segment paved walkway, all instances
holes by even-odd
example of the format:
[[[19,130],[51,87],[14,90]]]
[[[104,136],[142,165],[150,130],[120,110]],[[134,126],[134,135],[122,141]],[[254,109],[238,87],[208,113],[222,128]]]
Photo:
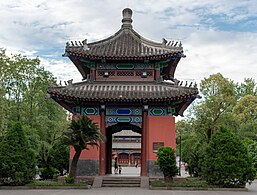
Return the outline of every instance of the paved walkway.
[[[257,193],[257,180],[249,187],[249,191],[244,192],[240,191],[180,191],[158,190],[151,190],[139,188],[98,188],[86,190],[0,190],[0,195],[256,195]]]
[[[136,167],[138,168],[134,167],[122,167],[122,171],[121,174],[114,174],[114,170],[114,168],[112,168],[112,172],[113,174],[109,175],[110,176],[122,176],[131,177],[129,176],[133,177],[136,176],[140,176],[140,173],[141,167]]]

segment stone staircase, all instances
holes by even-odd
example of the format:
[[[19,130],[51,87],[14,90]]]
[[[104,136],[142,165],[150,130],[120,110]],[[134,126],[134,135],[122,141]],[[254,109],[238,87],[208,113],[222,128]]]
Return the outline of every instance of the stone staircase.
[[[139,177],[103,177],[102,179],[102,183],[101,187],[140,187],[141,185],[141,178]]]

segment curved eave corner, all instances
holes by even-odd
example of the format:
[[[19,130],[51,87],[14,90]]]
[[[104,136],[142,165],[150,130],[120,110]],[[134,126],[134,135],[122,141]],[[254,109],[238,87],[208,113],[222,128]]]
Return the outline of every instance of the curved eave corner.
[[[195,99],[199,97],[199,95],[196,95],[192,97],[191,100],[187,100],[182,106],[179,110],[177,114],[183,117],[184,117],[184,113],[185,111]]]

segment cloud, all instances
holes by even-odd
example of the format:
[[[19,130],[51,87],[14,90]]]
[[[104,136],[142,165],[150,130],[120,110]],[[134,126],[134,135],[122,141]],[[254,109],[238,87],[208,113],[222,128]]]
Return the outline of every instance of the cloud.
[[[192,79],[198,81],[211,74],[219,72],[232,79],[237,81],[241,81],[246,77],[251,77],[257,80],[257,76],[254,71],[256,66],[257,45],[256,38],[257,31],[256,18],[257,5],[255,0],[245,0],[239,1],[229,0],[225,1],[217,0],[181,0],[177,1],[165,0],[145,0],[139,1],[133,0],[125,2],[116,0],[101,0],[97,1],[89,0],[66,0],[60,1],[54,0],[50,1],[42,0],[24,1],[26,0],[11,0],[9,1],[1,1],[0,6],[1,10],[0,15],[2,19],[0,25],[1,32],[0,37],[0,46],[6,48],[12,52],[18,52],[31,57],[39,56],[43,65],[55,75],[59,79],[67,80],[71,78],[80,80],[81,76],[73,64],[66,58],[61,58],[66,42],[72,40],[80,40],[88,39],[89,42],[99,40],[114,34],[120,28],[122,19],[121,12],[123,8],[128,7],[132,8],[133,12],[133,26],[136,31],[147,38],[160,42],[163,37],[173,40],[181,40],[187,57],[181,60],[178,66],[175,76],[179,79]],[[62,72],[59,71],[61,66]]]
[[[82,80],[82,77],[78,71],[72,63],[67,59],[60,59],[58,60],[46,58],[39,58],[41,62],[41,65],[45,67],[45,70],[52,72],[57,79],[57,81],[66,81],[72,79],[74,79],[74,82],[78,82]]]
[[[188,58],[182,59],[177,69],[177,77],[183,78],[186,76],[190,78],[201,79],[215,73],[220,72],[225,76],[236,81],[241,81],[245,78],[251,77],[256,79],[256,72],[252,70],[256,69],[257,45],[256,35],[251,33],[244,33],[209,31],[200,32],[195,33],[191,34],[188,38],[184,47],[187,57]]]

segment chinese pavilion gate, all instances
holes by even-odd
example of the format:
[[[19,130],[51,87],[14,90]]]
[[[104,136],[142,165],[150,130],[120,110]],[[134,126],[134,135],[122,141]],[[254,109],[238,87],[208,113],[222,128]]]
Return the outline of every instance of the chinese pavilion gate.
[[[74,64],[80,72],[84,80],[79,83],[68,82],[67,86],[53,86],[49,88],[48,92],[53,99],[76,116],[85,114],[98,123],[102,134],[106,136],[106,142],[100,144],[100,149],[92,148],[88,151],[83,151],[80,157],[77,175],[103,175],[111,173],[112,159],[112,134],[126,129],[132,130],[141,134],[141,176],[154,175],[158,174],[154,162],[156,159],[156,151],[158,147],[163,145],[175,148],[175,121],[174,116],[181,115],[197,96],[198,92],[197,88],[191,84],[182,86],[182,82],[174,78],[175,69],[181,58],[184,57],[182,44],[177,42],[163,40],[161,44],[145,39],[132,29],[132,10],[128,8],[123,10],[123,16],[121,29],[112,36],[106,39],[91,43],[87,43],[87,39],[81,42],[71,42],[66,44],[65,54]],[[75,153],[71,146],[71,159]]]

